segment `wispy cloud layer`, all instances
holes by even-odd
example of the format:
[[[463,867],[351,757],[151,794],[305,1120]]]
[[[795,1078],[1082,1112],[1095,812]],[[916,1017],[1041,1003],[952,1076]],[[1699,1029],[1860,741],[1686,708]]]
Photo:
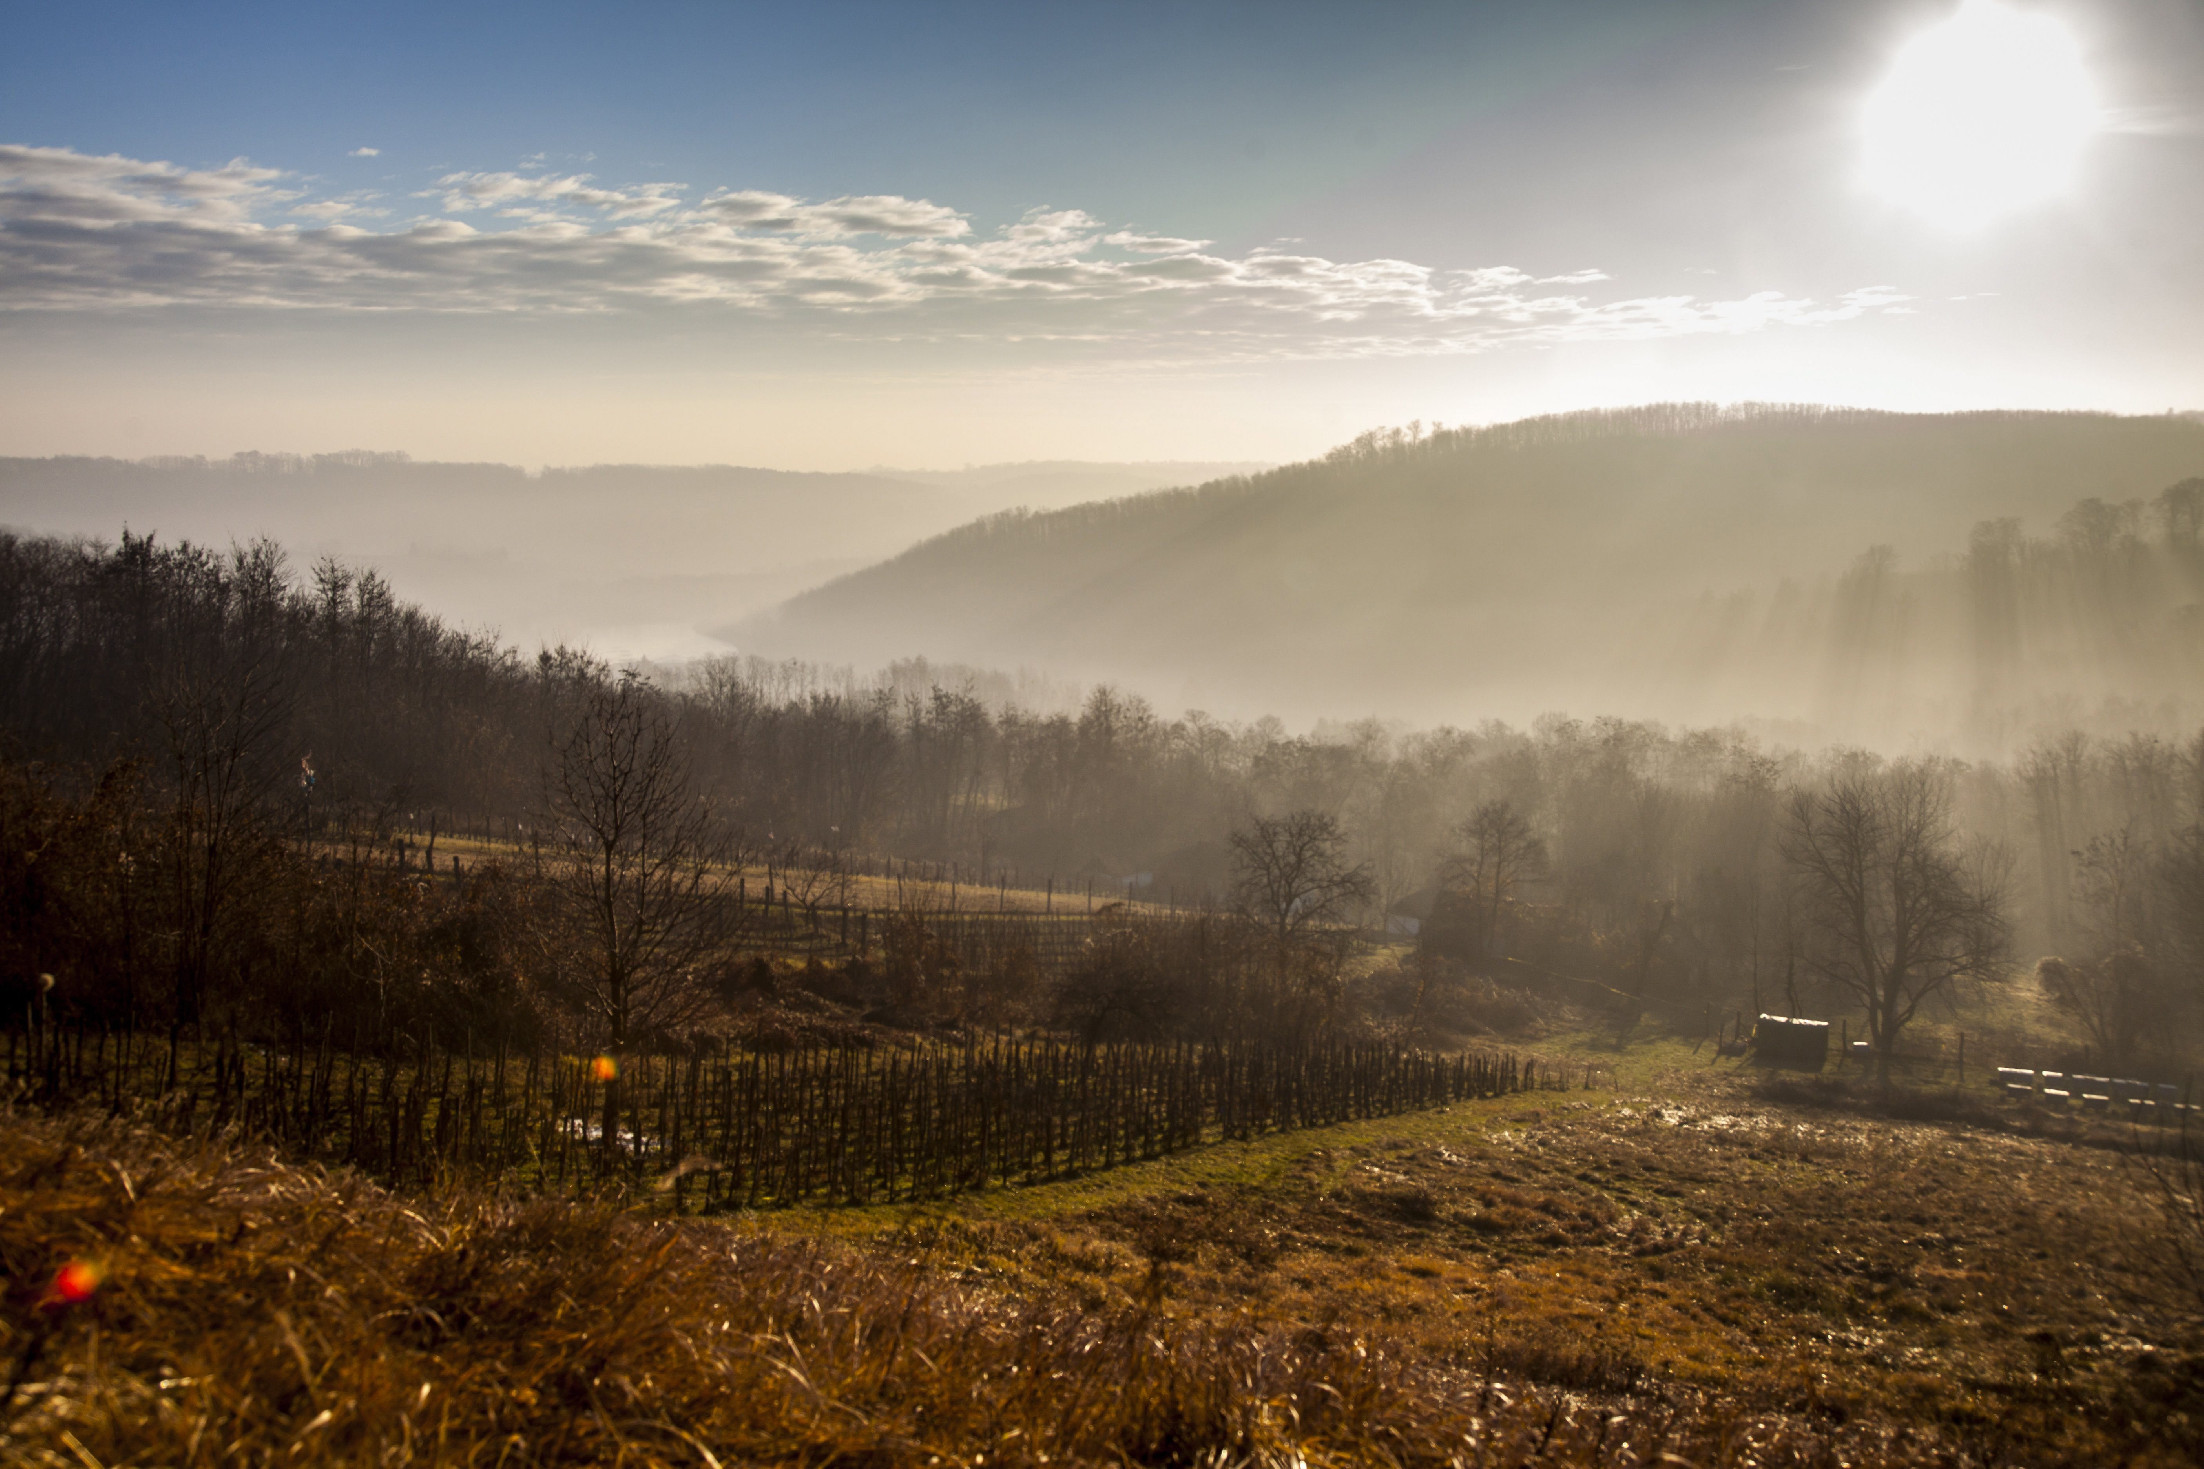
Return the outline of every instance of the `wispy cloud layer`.
[[[436,211],[374,230],[349,221],[382,218],[396,202],[357,192],[319,196],[296,177],[239,160],[211,171],[55,148],[0,146],[0,309],[50,311],[213,305],[288,310],[459,312],[598,312],[682,304],[791,318],[835,317],[842,330],[954,332],[965,329],[1129,343],[1175,337],[1186,350],[1229,356],[1244,351],[1339,355],[1467,352],[1507,343],[1658,337],[1828,323],[1895,306],[1905,298],[1879,287],[1820,302],[1767,291],[1727,302],[1684,295],[1604,300],[1584,290],[1609,280],[1594,268],[1544,278],[1507,266],[1447,271],[1395,259],[1340,261],[1278,247],[1219,253],[1209,242],[1112,227],[1080,210],[1038,209],[986,235],[951,207],[888,194],[811,201],[752,189],[693,193],[677,182],[608,187],[581,173],[451,172],[414,196]]]
[[[452,173],[439,180],[436,190],[424,191],[423,197],[440,198],[444,210],[453,214],[490,208],[508,216],[542,220],[561,217],[564,210],[579,209],[617,220],[644,219],[680,209],[682,185],[666,183],[645,184],[626,189],[609,189],[595,186],[588,175],[529,175],[502,173]]]

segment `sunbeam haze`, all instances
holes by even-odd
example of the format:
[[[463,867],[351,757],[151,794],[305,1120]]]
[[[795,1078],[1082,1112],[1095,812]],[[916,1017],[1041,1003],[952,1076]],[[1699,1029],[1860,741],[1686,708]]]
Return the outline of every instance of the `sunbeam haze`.
[[[730,1466],[2175,1466],[2204,1460],[2204,10],[2193,0],[1121,0],[1117,3],[392,0],[380,6],[0,2],[0,1464]]]

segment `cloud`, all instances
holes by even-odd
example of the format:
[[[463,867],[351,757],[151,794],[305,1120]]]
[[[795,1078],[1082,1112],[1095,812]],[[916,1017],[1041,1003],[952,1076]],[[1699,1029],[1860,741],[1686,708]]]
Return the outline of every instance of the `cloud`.
[[[534,176],[506,172],[500,173],[452,173],[438,180],[437,190],[425,191],[420,197],[440,198],[444,209],[455,212],[493,208],[513,218],[555,218],[563,209],[576,207],[616,219],[646,218],[680,208],[683,185],[668,183],[645,184],[626,189],[607,189],[594,186],[590,175]]]
[[[1084,211],[1042,206],[983,236],[964,213],[922,198],[859,194],[815,201],[763,190],[718,190],[693,201],[680,183],[604,186],[585,173],[449,172],[422,194],[440,213],[388,223],[372,192],[313,196],[289,175],[240,160],[212,170],[48,148],[0,146],[0,311],[221,307],[273,310],[558,313],[707,308],[779,319],[848,336],[1047,339],[1105,343],[1118,352],[1229,358],[1464,353],[1508,345],[1740,332],[1819,325],[1906,307],[1890,287],[1867,287],[1826,303],[1766,291],[1736,300],[1590,295],[1610,277],[1595,268],[1542,277],[1510,265],[1448,270],[1399,259],[1333,260],[1286,240],[1243,252],[1217,251],[1210,242],[1114,228]]]
[[[1103,237],[1103,243],[1117,246],[1136,253],[1153,254],[1177,254],[1194,252],[1208,247],[1212,241],[1153,235],[1121,229]]]
[[[375,206],[381,195],[373,191],[359,190],[319,199],[290,204],[286,209],[289,214],[313,219],[326,223],[333,223],[346,218],[379,218],[388,216],[389,210]]]
[[[696,208],[701,215],[733,226],[771,233],[822,238],[869,234],[895,238],[954,238],[969,234],[969,223],[959,212],[926,201],[894,196],[845,196],[813,205],[786,195],[760,191],[721,191],[705,198]]]
[[[895,196],[847,196],[804,209],[804,217],[815,222],[815,232],[842,235],[868,233],[900,238],[952,238],[969,234],[969,222],[957,212],[924,200],[912,200]]]
[[[368,158],[380,156],[381,149],[368,146],[363,146],[351,150],[348,156],[359,158]]]
[[[297,195],[274,187],[280,171],[255,167],[240,158],[217,170],[193,170],[110,155],[84,155],[68,149],[0,145],[0,226],[13,233],[30,224],[97,228],[187,219],[205,226],[247,226],[253,212]]]

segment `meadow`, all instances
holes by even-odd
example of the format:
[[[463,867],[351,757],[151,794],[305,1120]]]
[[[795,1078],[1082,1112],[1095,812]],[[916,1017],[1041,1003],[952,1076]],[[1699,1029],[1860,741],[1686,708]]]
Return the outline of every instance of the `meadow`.
[[[350,1169],[298,1163],[234,1130],[185,1133],[77,1110],[9,1112],[0,1201],[13,1370],[4,1453],[24,1463],[1249,1464],[2187,1464],[2204,1451],[2204,1363],[2195,1292],[2132,1127],[2001,1098],[1989,1076],[1963,1087],[1772,1073],[1681,1038],[1650,1035],[1605,1052],[1615,1090],[1518,1093],[1204,1144],[1052,1181],[991,1186],[925,1203],[675,1212],[666,1179],[584,1193],[465,1186],[389,1191]],[[97,1271],[82,1300],[69,1300],[70,1261]]]

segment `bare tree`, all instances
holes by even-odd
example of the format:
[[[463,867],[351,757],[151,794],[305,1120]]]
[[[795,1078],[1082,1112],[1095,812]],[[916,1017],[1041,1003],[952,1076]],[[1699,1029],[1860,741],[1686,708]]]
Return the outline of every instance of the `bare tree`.
[[[781,894],[785,901],[803,910],[808,928],[815,933],[820,931],[819,908],[836,889],[846,864],[843,853],[837,850],[819,849],[806,850],[800,843],[788,842],[775,859]]]
[[[2190,1003],[2204,998],[2204,823],[2176,831],[2169,840],[2159,862],[2160,889],[2159,900],[2162,906],[2165,955],[2170,967],[2176,970]]]
[[[1314,810],[1299,810],[1277,819],[1257,817],[1230,837],[1234,871],[1233,898],[1238,910],[1269,932],[1283,949],[1316,929],[1340,923],[1373,898],[1374,888],[1366,869],[1348,861],[1346,838],[1335,818]]]
[[[1435,784],[1403,759],[1377,770],[1354,823],[1372,878],[1377,906],[1383,914],[1430,881],[1433,856],[1443,840],[1444,820]]]
[[[1524,816],[1507,800],[1493,800],[1482,803],[1456,830],[1460,849],[1445,863],[1445,881],[1470,895],[1482,922],[1484,947],[1489,951],[1496,940],[1504,908],[1520,884],[1544,874],[1547,861],[1546,847]]]
[[[2152,844],[2137,835],[2132,826],[2094,838],[2076,856],[2081,933],[2087,944],[2086,956],[2073,961],[2049,956],[2037,965],[2037,978],[2053,1003],[2079,1020],[2104,1064],[2123,1065],[2135,1059],[2151,1029],[2174,1019],[2175,1005],[2156,944],[2160,869]]]
[[[695,792],[666,713],[648,686],[631,674],[614,681],[594,680],[581,691],[580,706],[557,746],[545,780],[550,829],[536,859],[563,919],[551,936],[562,951],[553,958],[571,992],[619,1050],[643,1031],[694,1019],[707,992],[699,970],[729,938],[734,918],[713,865],[728,854],[710,809]]]
[[[245,894],[258,878],[274,845],[264,819],[281,765],[277,747],[292,717],[292,688],[281,639],[282,555],[264,540],[233,553],[229,568],[208,567],[215,605],[198,637],[185,637],[152,678],[152,704],[166,739],[176,799],[168,836],[174,848],[175,988],[173,1019],[179,1026],[198,1023],[225,950],[234,947]]]
[[[1952,819],[1948,777],[1933,763],[1904,763],[1886,768],[1850,771],[1821,788],[1795,794],[1782,839],[1782,852],[1801,880],[1801,917],[1807,963],[1864,1006],[1870,1035],[1886,1067],[1900,1034],[1926,1000],[1961,978],[1990,976],[2000,971],[2009,933],[2003,909],[2006,860],[1996,849],[1961,850]]]

